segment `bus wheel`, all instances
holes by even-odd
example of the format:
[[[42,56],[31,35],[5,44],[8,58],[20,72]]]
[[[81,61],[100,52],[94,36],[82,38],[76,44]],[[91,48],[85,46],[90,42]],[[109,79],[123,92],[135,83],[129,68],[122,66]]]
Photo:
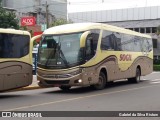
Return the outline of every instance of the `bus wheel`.
[[[72,86],[60,86],[59,88],[64,91],[68,91],[71,87]]]
[[[132,83],[139,83],[140,81],[140,79],[141,73],[139,68],[137,68],[136,71],[136,76],[133,78],[128,78],[128,81]]]
[[[100,72],[99,79],[98,83],[94,85],[93,84],[94,89],[99,90],[101,90],[105,88],[107,80],[106,81],[106,77],[104,73],[102,72]]]

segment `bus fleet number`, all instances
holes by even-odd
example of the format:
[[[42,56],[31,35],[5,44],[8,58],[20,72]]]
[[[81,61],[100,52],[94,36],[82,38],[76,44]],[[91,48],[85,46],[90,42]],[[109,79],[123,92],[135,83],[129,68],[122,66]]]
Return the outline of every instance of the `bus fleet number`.
[[[129,54],[120,54],[120,61],[131,61],[132,60],[132,56]]]

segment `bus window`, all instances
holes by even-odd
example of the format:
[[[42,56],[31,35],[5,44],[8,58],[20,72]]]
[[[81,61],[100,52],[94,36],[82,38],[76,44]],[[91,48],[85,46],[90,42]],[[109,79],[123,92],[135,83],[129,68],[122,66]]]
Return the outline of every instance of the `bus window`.
[[[115,44],[114,49],[116,51],[121,51],[122,50],[121,43],[121,34],[117,32],[115,32],[114,35],[114,40]]]
[[[102,40],[101,45],[101,49],[104,50],[114,50],[114,41],[112,41],[110,40],[114,37],[112,37],[112,32],[107,31],[103,31]]]
[[[20,58],[28,54],[29,52],[29,40],[30,40],[29,36],[25,35],[11,34],[1,33],[1,36],[3,36],[3,39],[0,40],[0,49],[4,49],[3,50],[2,52],[2,50],[0,51],[1,53],[1,58]],[[23,43],[22,41],[23,39]]]
[[[3,38],[1,33],[0,36],[0,58],[2,58],[3,50],[3,45],[4,47],[3,43],[4,44],[3,42]]]
[[[134,47],[133,40],[133,36],[127,34],[123,34],[122,41],[121,46],[122,44],[122,50],[125,51],[134,51],[133,45]]]
[[[101,45],[101,49],[104,50],[113,50],[120,51],[121,49],[121,37],[119,33],[115,33],[110,31],[103,31],[102,40]]]
[[[143,43],[143,52],[148,52],[152,51],[152,40],[147,39],[149,38],[144,38]]]
[[[89,34],[86,41],[86,60],[88,60],[92,58],[95,54],[97,49],[97,45],[99,36],[98,30],[97,33],[95,31],[91,31],[94,33]]]
[[[134,52],[141,52],[142,51],[141,44],[142,40],[140,39],[144,39],[138,36],[133,36],[133,41],[132,39],[134,50]]]

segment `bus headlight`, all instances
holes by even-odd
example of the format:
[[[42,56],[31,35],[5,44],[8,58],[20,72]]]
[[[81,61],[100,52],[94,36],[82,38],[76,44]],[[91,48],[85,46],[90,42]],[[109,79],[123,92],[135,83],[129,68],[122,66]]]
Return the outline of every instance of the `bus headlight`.
[[[82,83],[82,79],[78,79],[80,80],[75,80],[74,83]]]
[[[81,83],[83,81],[80,79],[79,78],[78,83]]]

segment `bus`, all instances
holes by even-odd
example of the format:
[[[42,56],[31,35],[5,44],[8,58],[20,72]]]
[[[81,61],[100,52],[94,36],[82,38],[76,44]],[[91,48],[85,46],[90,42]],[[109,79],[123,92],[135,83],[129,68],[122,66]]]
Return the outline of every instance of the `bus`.
[[[91,86],[98,90],[105,88],[107,82],[112,82],[116,80],[123,79],[128,79],[128,81],[137,83],[140,81],[140,77],[151,73],[153,69],[153,53],[152,40],[150,36],[133,31],[118,27],[100,23],[73,23],[50,28],[44,31],[42,35],[42,39],[39,45],[38,53],[37,72],[37,79],[39,82],[39,86],[44,87],[58,87],[63,90],[69,90],[73,86]]]
[[[31,41],[31,37],[29,32],[20,30],[10,29],[6,29],[0,28],[0,91],[4,91],[17,88],[24,87],[30,85],[32,82],[32,48],[33,44]]]

